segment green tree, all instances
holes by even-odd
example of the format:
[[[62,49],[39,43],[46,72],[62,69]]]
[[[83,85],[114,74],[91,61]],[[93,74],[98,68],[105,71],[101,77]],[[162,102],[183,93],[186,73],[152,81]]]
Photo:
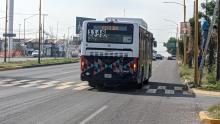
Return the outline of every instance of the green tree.
[[[208,17],[209,15],[209,17],[213,15],[215,6],[216,5],[216,1],[214,0],[209,1],[206,5],[206,11]]]
[[[176,55],[176,45],[177,39],[173,37],[170,37],[170,38],[167,43],[164,43],[164,45],[167,49],[167,52],[171,54],[172,55]]]

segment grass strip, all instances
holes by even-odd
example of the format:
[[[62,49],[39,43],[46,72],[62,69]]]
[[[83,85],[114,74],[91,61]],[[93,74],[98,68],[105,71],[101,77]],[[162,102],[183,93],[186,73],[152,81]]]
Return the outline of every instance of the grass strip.
[[[37,60],[22,61],[12,62],[4,63],[0,63],[0,70],[11,69],[21,68],[30,67],[40,66],[49,65],[60,64],[64,64],[73,63],[79,61],[79,58],[56,58],[54,59],[45,59],[41,60],[41,64],[39,64]]]

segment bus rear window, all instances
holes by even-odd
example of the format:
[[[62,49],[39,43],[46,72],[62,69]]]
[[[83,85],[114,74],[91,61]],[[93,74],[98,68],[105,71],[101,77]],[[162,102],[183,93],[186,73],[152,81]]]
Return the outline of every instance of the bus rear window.
[[[132,44],[133,42],[133,34],[134,26],[131,24],[123,24],[105,23],[88,23],[87,26],[87,42],[98,43],[108,43],[125,44]]]

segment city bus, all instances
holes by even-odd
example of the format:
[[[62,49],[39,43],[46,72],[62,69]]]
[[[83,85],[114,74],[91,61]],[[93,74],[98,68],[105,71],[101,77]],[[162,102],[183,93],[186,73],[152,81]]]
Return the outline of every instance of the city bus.
[[[82,35],[80,64],[81,68],[81,81],[87,81],[91,87],[113,87],[121,85],[135,84],[138,88],[142,88],[144,83],[147,83],[152,74],[153,47],[157,43],[154,40],[153,34],[148,31],[148,26],[146,22],[141,19],[135,18],[106,18],[105,21],[87,21],[83,23]]]

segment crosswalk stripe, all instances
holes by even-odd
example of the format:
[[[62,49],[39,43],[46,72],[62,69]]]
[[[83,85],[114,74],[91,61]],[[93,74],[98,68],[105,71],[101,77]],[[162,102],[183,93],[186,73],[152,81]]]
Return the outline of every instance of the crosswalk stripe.
[[[72,84],[76,83],[74,82],[64,82],[66,83],[62,83],[55,88],[53,89],[58,89],[59,90],[68,88],[74,86]]]
[[[27,82],[28,84],[20,86],[18,86],[24,88],[36,86],[40,84],[37,84],[46,80],[36,80],[38,81],[33,81]]]
[[[49,84],[47,85],[43,85],[36,88],[41,88],[42,89],[52,87],[56,85],[54,84]]]
[[[36,86],[40,84],[29,84],[20,86],[18,87],[26,88]]]
[[[174,93],[175,95],[174,90],[165,90],[165,94],[168,95],[174,95]]]
[[[51,82],[42,83],[43,85],[36,88],[43,88],[41,89],[52,87],[56,85],[56,84],[60,82],[58,81],[49,81]]]
[[[183,91],[183,95],[189,95],[190,93],[186,91]]]
[[[48,81],[50,82],[45,82],[41,84],[47,85],[50,85],[59,83],[59,81]]]
[[[10,81],[14,81],[14,79],[4,79],[6,80],[2,80],[1,79],[0,84],[4,84],[10,82]]]
[[[64,86],[60,86],[53,89],[59,90],[64,89],[71,87],[73,86],[71,85],[62,85]]]
[[[178,91],[182,91],[183,89],[183,87],[174,87],[174,90]]]
[[[157,89],[149,89],[145,92],[147,93],[151,93],[155,94],[157,91]]]
[[[166,86],[158,86],[158,89],[163,90],[167,89],[166,88]]]
[[[83,90],[91,87],[89,86],[79,86],[81,87],[77,87],[72,90],[78,90],[76,91]]]
[[[89,85],[87,84],[89,83],[83,82],[80,83],[75,85],[73,85],[77,87]]]
[[[149,89],[150,87],[150,85],[147,85],[142,88],[143,89]]]
[[[25,82],[30,81],[28,80],[21,80],[13,82],[12,82],[9,84],[0,85],[3,87],[9,87],[19,85]]]

